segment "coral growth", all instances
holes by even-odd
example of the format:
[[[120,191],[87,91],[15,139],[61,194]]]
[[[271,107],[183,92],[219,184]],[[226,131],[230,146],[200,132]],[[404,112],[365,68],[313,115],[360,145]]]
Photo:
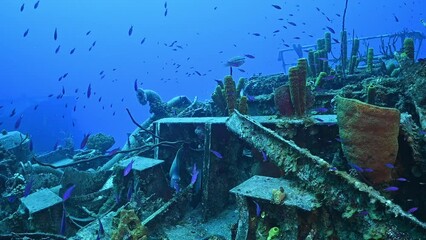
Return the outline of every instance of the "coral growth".
[[[275,89],[274,94],[274,100],[276,108],[277,108],[281,115],[286,116],[291,116],[294,114],[294,110],[291,101],[289,85],[283,85]]]
[[[296,115],[300,116],[304,115],[306,108],[306,83],[307,65],[307,61],[304,57],[298,60],[298,67],[293,67],[289,69],[289,81],[291,101]]]
[[[237,101],[236,97],[237,93],[236,92],[236,88],[234,80],[233,81],[232,76],[226,76],[224,80],[224,87],[226,103],[227,103],[228,114],[231,115],[236,107]]]
[[[273,189],[272,192],[272,197],[271,202],[274,204],[282,204],[285,198],[285,195],[284,188],[280,187],[280,189]]]
[[[349,163],[353,163],[362,168],[370,168],[374,170],[365,176],[374,184],[378,184],[387,182],[391,180],[391,172],[385,166],[386,163],[394,164],[398,150],[398,140],[400,117],[400,113],[397,109],[380,107],[364,103],[360,101],[341,97],[337,97],[337,120],[339,128],[339,133],[342,143],[343,152]]]
[[[86,145],[88,149],[93,149],[98,150],[103,153],[110,148],[115,144],[115,141],[113,137],[100,133],[97,134],[89,136],[87,143],[87,145]]]
[[[147,230],[142,224],[136,213],[134,209],[125,210],[127,209],[123,209],[114,217],[112,225],[114,229],[112,232],[111,240],[116,240],[127,239],[138,240],[142,240],[147,239]]]

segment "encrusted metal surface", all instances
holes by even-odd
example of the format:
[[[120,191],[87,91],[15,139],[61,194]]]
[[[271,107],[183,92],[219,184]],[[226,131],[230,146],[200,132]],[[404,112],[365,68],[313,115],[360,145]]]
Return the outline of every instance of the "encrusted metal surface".
[[[352,218],[361,230],[365,230],[373,225],[391,224],[405,230],[411,229],[415,229],[415,234],[419,235],[426,234],[426,224],[420,221],[412,215],[402,210],[400,206],[395,204],[373,188],[359,181],[345,172],[333,169],[331,165],[323,159],[317,156],[312,155],[307,149],[303,149],[299,147],[292,141],[284,139],[247,116],[236,112],[229,117],[226,123],[228,129],[237,135],[244,141],[256,148],[265,151],[269,158],[281,168],[284,172],[285,177],[296,179],[297,183],[301,187],[324,196],[322,203],[340,212],[344,212],[349,207],[356,210],[357,213],[368,209],[370,215],[383,216],[379,218],[370,217],[368,224],[364,218]]]
[[[318,202],[313,195],[307,192],[297,188],[293,182],[284,179],[274,178],[262,176],[254,176],[229,191],[233,193],[244,196],[253,198],[266,200],[268,201],[272,199],[272,190],[277,189],[284,188],[285,198],[282,205],[291,206],[297,207],[309,211],[311,211],[320,206]]]

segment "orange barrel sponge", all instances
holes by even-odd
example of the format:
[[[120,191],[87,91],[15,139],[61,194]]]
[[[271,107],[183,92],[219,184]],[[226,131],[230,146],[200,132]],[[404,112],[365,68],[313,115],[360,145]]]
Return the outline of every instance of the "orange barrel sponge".
[[[391,180],[391,170],[384,165],[388,163],[394,164],[398,150],[398,140],[400,117],[400,113],[398,109],[380,107],[362,102],[358,100],[345,98],[337,96],[337,120],[339,128],[339,133],[342,143],[343,152],[349,163],[354,164],[364,169],[369,168],[374,170],[371,172],[365,172],[364,176],[374,184],[379,184],[387,182]]]

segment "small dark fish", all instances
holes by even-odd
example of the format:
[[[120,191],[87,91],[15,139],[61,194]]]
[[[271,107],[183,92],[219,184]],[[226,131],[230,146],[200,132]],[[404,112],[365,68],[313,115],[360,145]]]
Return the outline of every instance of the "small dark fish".
[[[77,185],[73,184],[64,192],[63,197],[63,202],[64,202],[71,197],[71,195],[73,191],[76,186]]]
[[[290,47],[290,45],[286,44],[282,44],[286,47]]]
[[[88,134],[84,134],[84,136],[81,142],[80,148],[83,149],[86,145],[90,135],[90,133],[86,133]]]
[[[26,37],[28,35],[29,31],[29,29],[28,29],[24,32],[23,37]]]
[[[192,185],[196,183],[195,182],[197,181],[197,178],[199,173],[199,169],[198,171],[195,163],[194,164],[192,171],[192,176],[190,184]]]
[[[278,5],[276,5],[272,4],[272,8],[273,7],[276,9],[281,10],[282,8]]]
[[[166,9],[164,13],[164,16],[167,16],[168,12],[168,9]]]
[[[33,151],[33,142],[30,138],[29,143],[29,150],[32,151]]]
[[[260,205],[255,201],[253,199],[254,204],[255,202],[256,208],[256,216],[259,217],[260,217],[261,211]]]
[[[86,93],[88,99],[89,97],[90,99],[91,93],[91,84],[88,85],[87,94]]]
[[[164,4],[164,8],[167,8],[167,0]]]
[[[375,171],[374,170],[370,168],[364,168],[364,172],[370,173]]]
[[[66,78],[68,75],[68,73],[65,73],[63,76],[63,78]]]
[[[132,24],[128,31],[128,35],[131,36],[133,32],[133,26]]]
[[[65,89],[63,85],[62,87],[62,95],[66,94],[65,93]]]
[[[413,213],[418,210],[418,207],[415,207],[411,208],[408,210],[407,209],[407,213]]]
[[[252,33],[252,35],[256,36],[260,36],[262,34],[258,33]]]
[[[223,157],[218,151],[212,150],[210,148],[210,152],[214,154],[217,158],[222,159]]]
[[[338,137],[334,139],[337,140],[335,141],[342,143],[343,143],[343,139],[339,137]]]
[[[98,218],[99,229],[99,233],[100,235],[104,235],[105,231],[104,230],[103,225],[100,219]]]
[[[144,43],[146,39],[145,36],[141,41],[140,43],[141,45],[144,44]]]
[[[396,167],[391,163],[386,163],[385,166],[390,169],[394,169]]]
[[[399,189],[399,188],[394,186],[390,186],[390,187],[385,188],[384,191],[390,192],[394,191],[398,191]]]
[[[37,9],[39,5],[39,2],[41,1],[37,1],[34,5],[34,9]]]
[[[393,15],[396,22],[399,22],[399,19],[398,18],[395,14]]]
[[[26,183],[23,195],[23,197],[27,197],[31,192],[31,189],[34,182],[34,178],[32,176],[29,181]]]
[[[66,214],[65,207],[63,207],[63,212],[61,220],[60,234],[63,235],[65,235],[66,227]]]
[[[59,51],[61,46],[60,45],[56,48],[55,53],[56,55]]]
[[[25,5],[26,4],[22,4],[20,8],[21,13],[24,9]]]
[[[57,150],[59,144],[59,140],[57,140],[54,145],[53,147],[53,151]]]
[[[327,58],[322,57],[320,58],[317,59],[325,62],[329,61],[328,60]]]
[[[98,102],[101,102],[102,98],[103,97],[99,97]]]
[[[123,172],[123,176],[126,176],[131,172],[134,161],[135,160],[131,160],[131,161],[126,167]]]
[[[202,74],[200,72],[196,71],[195,72],[198,76],[202,76]]]
[[[94,41],[91,46],[92,47],[94,47],[95,46],[97,41]]]
[[[253,59],[256,57],[250,54],[245,54],[244,56],[248,57],[247,58]]]
[[[14,128],[15,130],[19,128],[23,117],[23,115],[21,115],[17,120],[15,123]]]
[[[57,28],[55,28],[54,35],[54,39],[56,42],[57,38]]]
[[[276,33],[280,32],[280,30],[276,30],[271,33]]]
[[[338,39],[334,38],[331,39],[336,43],[340,43],[340,41]]]
[[[73,48],[72,50],[71,48],[70,55],[71,55],[75,52],[75,48]]]
[[[138,79],[135,79],[134,84],[134,90],[137,91],[138,89]]]
[[[222,88],[224,88],[224,85],[222,80],[214,79],[214,81],[216,81],[218,85]]]
[[[336,167],[333,167],[329,168],[329,171],[337,171],[337,168]]]
[[[91,32],[91,31],[90,29],[87,33],[86,31],[86,36],[90,34]]]
[[[14,108],[11,112],[9,116],[9,117],[13,117],[16,113],[16,108]]]
[[[320,118],[315,117],[314,119],[319,122],[323,122],[324,120]]]
[[[293,22],[289,22],[287,23],[293,26],[297,26],[297,24]]]
[[[335,34],[335,30],[332,28],[327,26],[326,28],[332,33]]]
[[[298,40],[302,39],[301,38],[297,36],[295,37],[293,38],[297,40]]]

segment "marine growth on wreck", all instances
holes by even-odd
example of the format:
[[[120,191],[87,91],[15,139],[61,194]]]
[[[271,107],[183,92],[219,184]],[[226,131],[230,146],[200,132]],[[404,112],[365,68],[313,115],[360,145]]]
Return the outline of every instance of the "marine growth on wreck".
[[[3,3],[0,18],[4,40],[0,45],[2,51],[0,111],[0,239],[230,239],[235,240],[322,239],[424,239],[426,235],[426,51],[424,44],[426,25],[421,11],[423,3],[379,1],[372,3],[350,1],[306,1],[214,2],[180,1],[150,2],[130,1],[51,2],[42,0]]]

